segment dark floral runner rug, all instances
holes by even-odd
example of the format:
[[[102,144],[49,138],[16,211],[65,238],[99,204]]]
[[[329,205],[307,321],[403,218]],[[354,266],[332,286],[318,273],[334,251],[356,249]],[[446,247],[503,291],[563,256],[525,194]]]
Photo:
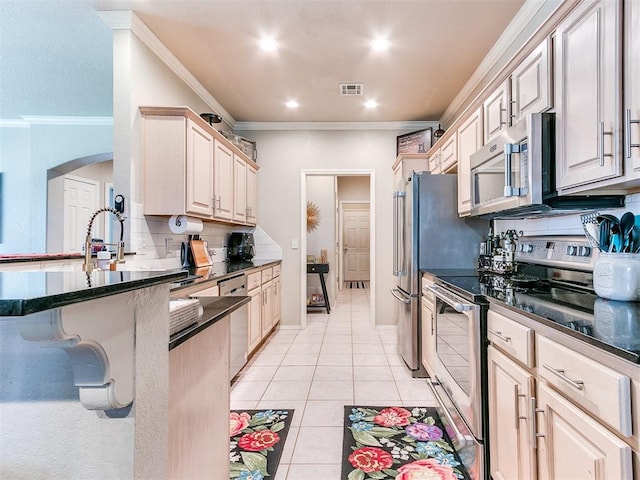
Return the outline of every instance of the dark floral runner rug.
[[[377,407],[345,406],[342,472],[341,480],[381,480],[385,479],[402,480],[420,479],[439,480],[469,480],[469,476],[451,442],[434,407]]]
[[[288,410],[231,410],[230,415],[230,478],[241,480],[262,480],[267,477],[274,479],[282,453],[286,437],[290,427],[294,409]]]

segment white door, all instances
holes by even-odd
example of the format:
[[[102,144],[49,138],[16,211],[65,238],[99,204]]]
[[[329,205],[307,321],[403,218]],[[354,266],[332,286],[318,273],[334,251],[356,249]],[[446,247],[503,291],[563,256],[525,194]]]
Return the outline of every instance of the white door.
[[[98,208],[98,182],[78,177],[69,177],[64,178],[64,237],[63,246],[64,252],[81,252],[83,244],[85,240],[87,227],[90,217]],[[94,223],[93,237],[97,237],[100,233],[99,224]]]
[[[370,230],[369,209],[367,204],[366,209],[354,210],[343,210],[343,245],[344,281],[369,281],[370,275],[370,248],[369,244]]]

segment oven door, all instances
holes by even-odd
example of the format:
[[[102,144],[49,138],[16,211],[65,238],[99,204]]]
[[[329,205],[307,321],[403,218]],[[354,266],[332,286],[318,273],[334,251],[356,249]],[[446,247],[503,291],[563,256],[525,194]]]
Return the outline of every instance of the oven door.
[[[470,302],[440,284],[427,287],[435,294],[436,300],[435,328],[436,332],[436,381],[448,395],[476,439],[483,441],[483,360],[485,356],[481,317],[482,313],[480,305]]]

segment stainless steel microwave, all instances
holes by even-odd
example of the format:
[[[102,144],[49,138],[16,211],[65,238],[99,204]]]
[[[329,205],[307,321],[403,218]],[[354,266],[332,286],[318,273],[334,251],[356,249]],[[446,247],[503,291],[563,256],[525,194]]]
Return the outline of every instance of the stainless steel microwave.
[[[555,181],[556,168],[555,133],[555,113],[540,113],[528,115],[492,140],[471,156],[470,160],[471,202],[471,215],[484,215],[501,218],[532,216],[557,210],[563,213],[588,209],[624,207],[624,196],[616,195],[589,196],[571,195],[560,196],[557,192]]]

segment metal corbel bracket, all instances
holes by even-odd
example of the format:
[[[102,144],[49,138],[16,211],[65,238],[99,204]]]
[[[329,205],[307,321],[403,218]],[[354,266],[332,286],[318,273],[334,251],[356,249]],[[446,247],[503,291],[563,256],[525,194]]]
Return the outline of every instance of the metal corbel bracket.
[[[134,305],[130,295],[126,294],[113,297],[107,297],[27,315],[17,323],[19,333],[25,340],[39,343],[44,346],[62,348],[68,355],[71,361],[74,383],[79,389],[80,401],[87,410],[110,410],[123,408],[131,404],[134,398]]]

